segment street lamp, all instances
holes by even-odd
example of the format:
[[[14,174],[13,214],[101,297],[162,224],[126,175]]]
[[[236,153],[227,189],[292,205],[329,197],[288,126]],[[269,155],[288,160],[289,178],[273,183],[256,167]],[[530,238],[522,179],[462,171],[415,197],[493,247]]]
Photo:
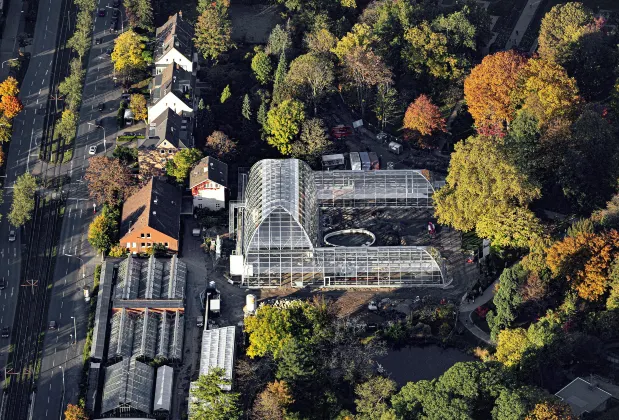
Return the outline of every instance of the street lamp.
[[[105,153],[107,153],[106,143],[106,139],[105,128],[101,125],[89,122],[86,123],[89,125],[103,129],[103,141]]]
[[[120,14],[121,14],[120,18],[121,22],[121,33],[125,32],[124,31],[124,26],[123,11],[119,8],[117,8],[107,5],[106,8],[114,9],[119,10]]]
[[[1,66],[0,67],[3,68],[4,63],[11,61],[14,61],[19,59],[17,58],[13,58],[11,59],[10,59],[3,61]]]
[[[82,266],[83,278],[85,278],[85,264],[82,258],[76,255],[68,254],[65,253],[64,256],[77,258],[78,259],[80,260]]]
[[[78,343],[77,342],[76,324],[76,320],[74,316],[71,316],[72,320],[73,318],[74,328],[74,344]]]
[[[62,374],[62,400],[61,407],[64,407],[65,388],[64,370],[63,365],[58,366],[60,367]],[[60,419],[61,420],[62,420],[63,414],[62,410],[61,408]]]

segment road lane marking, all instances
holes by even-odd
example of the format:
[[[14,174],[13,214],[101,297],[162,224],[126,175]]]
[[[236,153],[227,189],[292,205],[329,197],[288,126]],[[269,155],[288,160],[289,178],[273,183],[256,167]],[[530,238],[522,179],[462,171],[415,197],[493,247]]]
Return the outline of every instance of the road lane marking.
[[[12,287],[11,292],[11,298],[13,296],[14,288],[15,287]]]

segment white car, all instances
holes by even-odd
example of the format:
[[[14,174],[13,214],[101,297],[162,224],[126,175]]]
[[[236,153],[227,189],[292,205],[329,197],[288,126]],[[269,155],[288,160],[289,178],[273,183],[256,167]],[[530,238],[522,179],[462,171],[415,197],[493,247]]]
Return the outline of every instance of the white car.
[[[91,146],[90,146],[88,150],[89,155],[96,155],[97,151],[97,146],[95,145]]]
[[[11,230],[9,233],[9,242],[14,242],[16,239],[16,235],[14,230]]]

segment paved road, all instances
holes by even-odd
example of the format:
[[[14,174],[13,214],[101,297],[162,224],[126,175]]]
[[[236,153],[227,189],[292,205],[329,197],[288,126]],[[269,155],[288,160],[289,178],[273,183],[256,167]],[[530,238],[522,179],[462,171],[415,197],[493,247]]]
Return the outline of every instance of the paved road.
[[[55,418],[67,403],[77,403],[82,363],[82,354],[87,331],[88,307],[83,298],[83,288],[87,287],[92,291],[94,266],[101,261],[89,245],[87,239],[87,230],[94,213],[94,202],[89,199],[86,183],[82,181],[89,159],[88,148],[96,144],[98,154],[104,153],[103,129],[88,124],[100,119],[108,140],[107,147],[108,155],[113,151],[113,142],[109,140],[116,137],[116,112],[119,104],[121,91],[114,86],[111,61],[105,50],[112,47],[116,34],[107,33],[110,24],[111,14],[109,9],[105,17],[96,17],[92,47],[90,52],[80,113],[80,121],[73,160],[68,164],[63,165],[63,173],[70,175],[71,183],[64,191],[68,196],[58,248],[59,252],[54,275],[54,280],[48,312],[48,321],[57,321],[59,328],[46,334],[33,418],[43,419],[49,416]],[[106,7],[107,0],[99,0],[98,7]],[[105,111],[98,112],[99,103],[105,103]],[[102,38],[100,46],[94,43],[95,38]],[[78,341],[74,344],[75,331]]]

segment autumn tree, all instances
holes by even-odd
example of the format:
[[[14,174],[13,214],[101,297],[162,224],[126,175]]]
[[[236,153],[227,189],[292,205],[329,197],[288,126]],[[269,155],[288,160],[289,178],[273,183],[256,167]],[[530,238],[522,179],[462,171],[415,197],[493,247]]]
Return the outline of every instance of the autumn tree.
[[[228,11],[226,7],[218,7],[217,5],[209,4],[198,18],[195,27],[195,32],[194,43],[196,47],[202,54],[205,59],[217,60],[221,54],[227,51],[235,46],[231,38],[231,24],[228,15]]]
[[[486,56],[479,65],[474,68],[464,82],[464,93],[469,112],[472,116],[478,130],[490,129],[503,132],[505,123],[509,123],[515,116],[515,104],[512,97],[520,79],[521,73],[527,60],[515,51],[511,50]]]
[[[186,149],[182,149],[176,153],[172,159],[167,161],[166,166],[166,172],[168,176],[176,178],[179,183],[183,181],[188,177],[189,173],[196,163],[202,159],[203,155],[200,150],[193,148]]]
[[[456,145],[451,160],[445,186],[434,195],[435,209],[440,223],[449,225],[459,230],[468,231],[475,229],[479,236],[489,238],[497,245],[506,246],[527,247],[530,240],[539,235],[541,230],[538,219],[527,207],[531,202],[540,197],[540,188],[519,171],[504,155],[497,140],[479,136],[472,137]]]
[[[525,420],[576,420],[577,418],[573,413],[570,406],[566,403],[555,400],[547,400],[536,404],[534,408],[530,411]]]
[[[128,249],[120,245],[113,245],[110,249],[109,254],[108,252],[109,257],[114,258],[122,258],[126,256],[128,252]]]
[[[12,133],[12,124],[10,120],[5,116],[4,115],[0,115],[0,143],[2,142],[6,142],[10,141]]]
[[[392,79],[392,73],[378,56],[371,51],[359,46],[355,46],[344,57],[344,61],[343,68],[344,76],[356,93],[358,105],[361,115],[363,117],[370,94],[375,87],[382,84],[390,84]]]
[[[445,124],[445,120],[442,116],[438,107],[431,102],[430,98],[423,94],[409,105],[405,113],[403,123],[403,128],[417,133],[422,136],[427,136],[442,131],[446,131]]]
[[[252,59],[251,64],[251,68],[256,78],[261,85],[266,85],[270,81],[272,70],[273,72],[270,56],[263,51],[258,50]]]
[[[0,96],[17,96],[19,92],[18,83],[16,79],[9,75],[4,81],[0,83]]]
[[[139,28],[146,31],[151,31],[153,27],[153,12],[152,5],[150,0],[125,0],[124,5],[129,25],[133,28]]]
[[[135,120],[140,121],[147,121],[148,117],[148,113],[147,102],[145,96],[141,94],[131,94],[130,100],[129,107],[133,114]]]
[[[37,188],[37,179],[29,173],[27,172],[18,177],[14,183],[13,194],[13,198],[10,211],[8,215],[8,220],[10,224],[16,227],[20,227],[30,220],[35,206],[35,195]]]
[[[371,27],[369,25],[362,23],[356,23],[353,27],[346,35],[341,38],[331,50],[341,62],[344,62],[346,56],[354,52],[354,50],[369,50],[373,39]]]
[[[290,154],[292,149],[291,143],[299,133],[302,123],[305,119],[305,114],[303,105],[300,101],[292,99],[293,100],[285,100],[268,111],[267,119],[263,128],[267,134],[267,142],[278,149],[284,155]]]
[[[259,393],[255,401],[252,411],[253,417],[260,419],[281,420],[285,420],[286,418],[287,407],[294,402],[290,388],[286,382],[277,380],[268,383],[263,391]]]
[[[8,119],[12,119],[23,110],[23,106],[19,98],[15,96],[6,95],[2,97],[0,104],[0,108]]]
[[[152,59],[152,58],[146,50],[146,44],[147,38],[138,34],[132,30],[128,30],[118,36],[115,40],[114,48],[111,55],[111,59],[114,64],[114,68],[117,72],[125,74],[129,76],[138,71],[145,70]]]
[[[231,392],[222,390],[221,386],[230,384],[230,380],[226,376],[225,371],[221,368],[212,368],[207,375],[200,375],[197,381],[193,383],[189,406],[189,420],[240,420],[241,416],[241,411],[238,405],[239,394],[235,392]]]
[[[117,159],[109,158],[105,156],[97,156],[89,158],[89,165],[86,170],[85,179],[88,184],[89,195],[99,204],[107,203],[111,207],[115,207],[125,200],[130,194],[134,185],[134,180],[129,169]]]
[[[306,98],[313,106],[315,116],[319,102],[324,98],[332,87],[335,79],[334,67],[331,61],[314,54],[304,54],[292,61],[286,79],[287,82],[295,92]]]
[[[522,328],[502,329],[498,334],[496,357],[499,362],[503,363],[506,367],[511,367],[519,364],[525,351],[529,345],[526,330]]]
[[[591,30],[595,23],[593,13],[580,2],[569,2],[564,4],[559,4],[555,6],[546,14],[542,20],[538,40],[538,51],[541,56],[550,60],[554,60],[560,63],[567,59],[570,53],[570,49],[578,39]]]
[[[112,210],[105,206],[99,215],[94,218],[89,227],[88,234],[88,240],[91,246],[103,255],[115,244],[118,231],[118,224],[117,219],[119,215],[117,210]]]
[[[323,154],[324,154],[331,144],[324,121],[318,118],[314,118],[309,120],[304,121],[302,125],[299,140],[293,143],[291,149],[291,154],[293,157],[305,160],[316,160]]]
[[[64,413],[65,420],[89,420],[90,417],[83,408],[77,405],[68,404],[66,409]]]
[[[226,134],[221,131],[214,131],[211,135],[207,137],[206,142],[206,146],[208,153],[213,155],[219,159],[224,159],[235,153],[236,145]]]
[[[553,62],[541,59],[530,59],[522,72],[523,83],[517,94],[523,102],[523,107],[531,112],[541,124],[557,118],[569,118],[574,112],[576,107],[580,100],[576,80],[568,76],[566,71],[559,65]]]
[[[317,55],[328,56],[336,45],[338,40],[327,28],[318,28],[310,32],[305,34],[304,42],[309,52]]]

